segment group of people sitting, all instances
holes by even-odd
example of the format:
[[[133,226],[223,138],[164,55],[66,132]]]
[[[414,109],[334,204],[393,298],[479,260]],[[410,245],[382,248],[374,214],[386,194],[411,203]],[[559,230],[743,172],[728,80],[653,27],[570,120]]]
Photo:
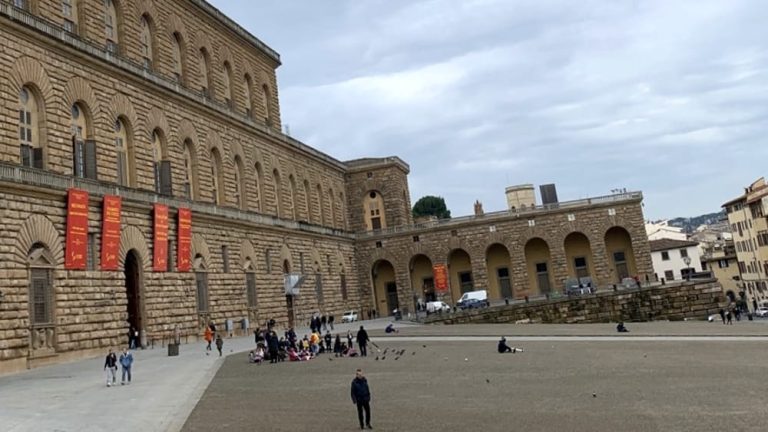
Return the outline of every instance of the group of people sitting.
[[[353,347],[353,338],[351,332],[347,332],[347,343],[342,342],[341,336],[337,333],[335,340],[329,331],[322,338],[319,331],[315,331],[299,340],[293,328],[286,331],[283,337],[278,338],[270,325],[268,330],[263,331],[258,327],[255,332],[256,349],[249,351],[249,362],[260,364],[268,359],[272,363],[284,361],[305,361],[313,359],[322,353],[329,353],[333,352],[335,357],[357,357],[360,353]]]

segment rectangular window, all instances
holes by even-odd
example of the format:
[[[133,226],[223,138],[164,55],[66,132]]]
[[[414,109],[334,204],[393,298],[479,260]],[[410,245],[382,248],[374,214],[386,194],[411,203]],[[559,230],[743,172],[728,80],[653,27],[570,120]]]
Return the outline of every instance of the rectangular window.
[[[196,275],[197,309],[199,314],[207,313],[209,304],[208,297],[208,280],[207,273],[197,272]]]
[[[680,256],[681,258],[685,258],[689,256],[688,255],[687,249],[680,249],[679,252],[680,252]]]
[[[662,261],[668,261],[670,259],[668,251],[662,251],[661,254]]]
[[[587,266],[587,261],[585,257],[574,257],[574,267],[576,272],[576,276],[579,278],[589,277],[589,274]]]
[[[340,283],[342,299],[345,301],[348,300],[347,284],[346,277],[346,276],[343,272],[340,276]]]
[[[719,268],[727,268],[729,267],[729,263],[728,260],[719,260],[718,263]],[[768,268],[767,266],[766,268]]]
[[[13,3],[15,7],[28,11],[29,11],[29,1],[27,0],[14,0]]]
[[[315,290],[318,304],[323,304],[324,302],[323,293],[322,274],[318,272],[315,275]]]
[[[62,12],[63,16],[68,17],[72,17],[73,8],[72,5],[72,0],[63,0],[62,3]]]
[[[674,273],[672,270],[669,270],[665,271],[665,278],[667,281],[671,281],[674,280]]]
[[[88,233],[87,236],[87,271],[95,271],[97,268],[97,250],[96,252],[97,247],[96,234],[94,233]]]
[[[256,277],[255,273],[250,272],[246,274],[246,286],[248,306],[249,308],[253,308],[257,307]]]
[[[228,246],[226,245],[222,245],[221,248],[223,267],[223,269],[225,273],[229,273],[230,270],[229,265],[228,250]]]
[[[413,242],[420,242],[420,237],[418,235],[414,235],[416,236],[413,236]]]
[[[474,290],[472,274],[471,272],[460,272],[458,275],[460,284],[460,288],[462,293],[468,292]]]
[[[31,271],[31,287],[30,291],[31,317],[31,322],[32,326],[51,324],[53,323],[52,304],[52,298],[53,292],[51,284],[51,271],[47,269],[32,268]]]
[[[739,261],[737,265],[738,265],[739,271],[741,273],[746,273],[746,268],[743,261]]]

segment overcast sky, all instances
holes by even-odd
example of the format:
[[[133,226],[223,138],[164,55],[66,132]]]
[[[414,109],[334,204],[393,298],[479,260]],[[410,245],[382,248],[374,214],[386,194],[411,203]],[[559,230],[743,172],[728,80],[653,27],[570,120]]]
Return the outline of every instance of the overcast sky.
[[[282,119],[294,137],[341,160],[396,155],[411,164],[410,189],[413,202],[427,194],[443,196],[455,216],[470,214],[474,200],[482,201],[486,212],[505,209],[504,187],[511,185],[556,183],[560,201],[607,194],[616,187],[644,191],[646,218],[690,216],[719,210],[722,203],[736,196],[752,181],[768,172],[768,5],[762,0],[631,1],[395,0],[212,0],[213,4],[280,53],[283,64],[278,70]]]

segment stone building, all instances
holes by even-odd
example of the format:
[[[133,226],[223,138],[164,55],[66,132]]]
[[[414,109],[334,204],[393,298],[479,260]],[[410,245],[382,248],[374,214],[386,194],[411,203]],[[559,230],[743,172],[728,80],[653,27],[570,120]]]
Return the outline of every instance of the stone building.
[[[555,291],[568,277],[590,277],[597,285],[618,282],[622,277],[652,274],[638,193],[622,195],[415,225],[411,219],[407,164],[397,157],[361,159],[343,162],[282,134],[276,76],[280,55],[203,0],[0,0],[0,373],[97,354],[126,342],[128,328],[141,329],[143,345],[169,338],[176,333],[196,338],[209,319],[222,327],[230,319],[236,328],[273,318],[283,325],[304,324],[313,312],[339,315],[347,309],[389,312],[396,303],[410,310],[419,290],[424,297],[435,264],[448,264],[452,297],[470,288],[487,286],[495,298]]]

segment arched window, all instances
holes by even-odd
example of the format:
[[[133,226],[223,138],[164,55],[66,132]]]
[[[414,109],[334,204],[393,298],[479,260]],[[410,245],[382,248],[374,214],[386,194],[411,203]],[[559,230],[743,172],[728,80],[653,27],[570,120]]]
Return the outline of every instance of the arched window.
[[[201,86],[201,91],[205,97],[212,98],[215,93],[214,90],[214,85],[213,78],[210,72],[210,58],[209,54],[205,48],[201,48],[199,54]]]
[[[303,182],[304,204],[306,211],[307,218],[307,222],[313,222],[313,218],[311,206],[311,202],[310,185],[309,181],[305,179]]]
[[[144,68],[152,71],[155,57],[154,48],[154,24],[151,18],[148,14],[141,15],[140,24],[140,43],[142,60]]]
[[[230,109],[234,109],[234,101],[232,89],[232,68],[229,62],[225,61],[223,67],[223,79],[224,91],[225,103]]]
[[[377,191],[371,191],[364,197],[364,219],[368,230],[376,230],[386,228],[386,224],[384,208],[384,203],[382,195]]]
[[[278,170],[274,168],[273,173],[273,177],[275,194],[276,204],[276,210],[275,214],[278,218],[282,216],[282,211],[283,206],[282,199],[282,188],[280,175]]]
[[[43,158],[43,149],[40,143],[40,137],[39,108],[35,92],[28,85],[21,88],[19,96],[19,118],[20,161],[23,166],[44,169]]]
[[[255,165],[256,176],[255,177],[256,207],[257,205],[256,211],[264,213],[263,200],[263,170],[261,165],[258,161]]]
[[[179,32],[174,32],[172,35],[171,40],[173,59],[173,71],[175,80],[181,84],[186,84],[185,61],[185,57],[186,53],[185,48],[185,44],[183,38]]]
[[[130,141],[131,135],[127,123],[123,117],[118,117],[114,124],[114,138],[116,157],[116,181],[119,185],[126,186],[133,186],[135,176],[133,175],[134,163],[132,156],[132,144]]]
[[[244,166],[242,160],[239,156],[235,156],[234,162],[235,164],[235,197],[237,205],[240,209],[247,210],[247,201],[246,186],[244,180]]]
[[[198,170],[197,159],[194,143],[189,139],[185,139],[183,153],[184,162],[185,178],[184,189],[186,198],[191,199],[198,199],[197,183],[197,174]]]
[[[35,351],[35,355],[41,355],[47,352],[54,353],[56,348],[55,325],[55,292],[53,284],[53,269],[56,263],[47,247],[39,242],[32,246],[28,254],[27,261],[29,273],[29,322],[31,329],[31,345]]]
[[[166,141],[164,132],[158,128],[152,131],[152,143],[153,159],[154,177],[155,191],[160,194],[172,196],[172,177],[170,161],[166,159]]]
[[[118,6],[114,3],[118,0],[104,0],[105,10],[105,30],[106,46],[108,51],[115,55],[119,53],[119,45],[121,41],[121,25]]]
[[[79,34],[82,30],[78,24],[80,24],[79,4],[79,0],[62,0],[62,11],[63,21],[62,25],[65,31],[76,34]]]
[[[289,188],[290,186],[289,195],[291,215],[294,220],[298,220],[298,213],[296,199],[297,193],[295,177],[291,174],[289,177]]]
[[[326,218],[326,214],[324,206],[322,187],[319,183],[316,188],[316,192],[317,201],[319,209],[319,214],[320,218],[319,222],[321,225],[327,223]]]
[[[335,213],[334,204],[334,196],[333,189],[329,189],[327,199],[328,197],[329,213],[329,222],[328,226],[333,227],[337,226],[336,225]]]
[[[225,203],[224,202],[224,186],[222,164],[222,160],[218,150],[214,148],[211,151],[211,176],[212,186],[213,202],[218,205]]]
[[[245,109],[245,113],[248,118],[252,118],[253,114],[252,88],[253,84],[252,80],[249,74],[245,74],[244,79],[244,95]]]
[[[262,99],[264,114],[264,120],[267,125],[270,126],[272,125],[272,117],[270,105],[271,105],[271,96],[269,88],[265,83],[262,87]]]
[[[96,149],[96,144],[92,137],[92,133],[90,117],[90,113],[86,105],[80,102],[77,102],[71,106],[71,136],[73,148],[73,172],[76,177],[82,177],[97,180]]]

